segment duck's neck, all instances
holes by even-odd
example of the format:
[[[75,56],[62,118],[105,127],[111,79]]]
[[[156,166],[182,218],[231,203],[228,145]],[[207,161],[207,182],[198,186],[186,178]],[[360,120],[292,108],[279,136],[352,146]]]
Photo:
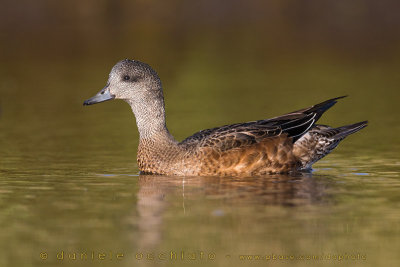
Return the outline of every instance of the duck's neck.
[[[164,100],[162,96],[160,97],[154,98],[149,101],[138,101],[134,102],[130,100],[128,101],[136,118],[136,122],[138,129],[140,137],[140,141],[146,140],[150,140],[157,143],[167,143],[176,144],[177,142],[169,132],[166,125],[165,113]]]

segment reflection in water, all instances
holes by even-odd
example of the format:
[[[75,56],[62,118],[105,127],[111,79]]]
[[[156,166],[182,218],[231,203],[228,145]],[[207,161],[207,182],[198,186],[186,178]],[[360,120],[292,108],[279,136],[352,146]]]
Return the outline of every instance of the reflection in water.
[[[140,236],[138,244],[140,249],[153,249],[155,245],[159,244],[161,240],[161,234],[162,216],[166,203],[164,200],[167,190],[165,187],[158,185],[157,180],[152,178],[152,176],[139,177],[139,190],[137,194],[138,199],[137,203],[139,232]]]
[[[139,217],[137,222],[139,229],[140,238],[135,237],[135,242],[141,250],[151,250],[159,246],[162,240],[162,229],[164,226],[163,217],[171,202],[166,199],[175,196],[182,196],[182,204],[181,209],[182,213],[186,213],[185,205],[185,201],[189,200],[206,198],[214,201],[221,200],[227,205],[232,206],[265,205],[297,206],[317,203],[322,201],[326,186],[326,177],[324,177],[325,181],[315,177],[310,173],[302,173],[295,176],[287,175],[274,175],[263,177],[257,177],[248,179],[228,177],[182,177],[166,176],[144,175],[139,175],[139,186],[137,206]],[[220,210],[214,210],[212,216],[222,216],[224,213]]]

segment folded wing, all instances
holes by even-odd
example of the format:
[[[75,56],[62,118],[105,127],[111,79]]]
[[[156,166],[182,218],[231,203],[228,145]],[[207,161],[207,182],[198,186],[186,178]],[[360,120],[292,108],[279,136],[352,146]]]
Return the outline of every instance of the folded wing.
[[[308,108],[299,110],[274,118],[235,124],[209,129],[198,132],[182,141],[179,145],[184,146],[211,147],[222,152],[232,149],[251,145],[262,141],[268,138],[276,137],[284,134],[294,142],[300,138],[312,128],[315,123],[322,115],[322,114],[336,103],[338,99],[346,96],[342,96],[325,101]]]

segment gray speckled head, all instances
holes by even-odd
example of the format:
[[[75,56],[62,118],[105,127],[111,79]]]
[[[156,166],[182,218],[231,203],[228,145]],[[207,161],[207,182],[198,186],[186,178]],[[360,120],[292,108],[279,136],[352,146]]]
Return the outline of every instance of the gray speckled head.
[[[112,69],[109,75],[108,83],[107,85],[111,94],[115,96],[116,99],[122,99],[127,101],[131,101],[138,97],[142,94],[147,91],[162,91],[161,82],[156,72],[148,65],[139,61],[125,59],[118,62]]]
[[[163,132],[168,132],[165,123],[165,113],[164,100],[161,82],[156,72],[148,65],[139,61],[133,60],[125,59],[118,62],[112,69],[109,75],[107,85],[95,96],[85,101],[83,105],[89,105],[113,99],[121,99],[127,102],[131,107],[135,115],[138,128],[141,138],[146,138],[156,133]]]

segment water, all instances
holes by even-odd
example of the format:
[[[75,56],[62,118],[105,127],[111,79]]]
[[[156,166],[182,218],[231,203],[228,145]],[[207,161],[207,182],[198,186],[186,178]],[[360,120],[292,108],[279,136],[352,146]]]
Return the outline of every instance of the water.
[[[343,62],[330,58],[322,60],[312,59],[305,62],[279,61],[254,64],[243,59],[216,58],[208,48],[194,52],[192,48],[184,52],[186,60],[172,66],[168,62],[155,64],[164,84],[167,109],[167,120],[170,131],[180,140],[199,130],[225,124],[271,117],[311,105],[329,98],[345,94],[351,97],[342,100],[322,118],[320,122],[338,126],[368,119],[370,126],[345,140],[332,154],[315,164],[313,173],[295,177],[280,175],[248,179],[209,177],[183,177],[139,176],[135,159],[138,137],[133,115],[126,103],[114,101],[83,108],[82,102],[104,87],[109,70],[116,60],[85,60],[25,61],[24,65],[10,60],[1,68],[0,137],[0,266],[113,266],[185,266],[196,265],[219,266],[263,266],[267,263],[279,266],[335,265],[340,261],[345,266],[396,266],[399,262],[400,234],[400,180],[398,96],[397,69],[387,63],[364,64]]]

